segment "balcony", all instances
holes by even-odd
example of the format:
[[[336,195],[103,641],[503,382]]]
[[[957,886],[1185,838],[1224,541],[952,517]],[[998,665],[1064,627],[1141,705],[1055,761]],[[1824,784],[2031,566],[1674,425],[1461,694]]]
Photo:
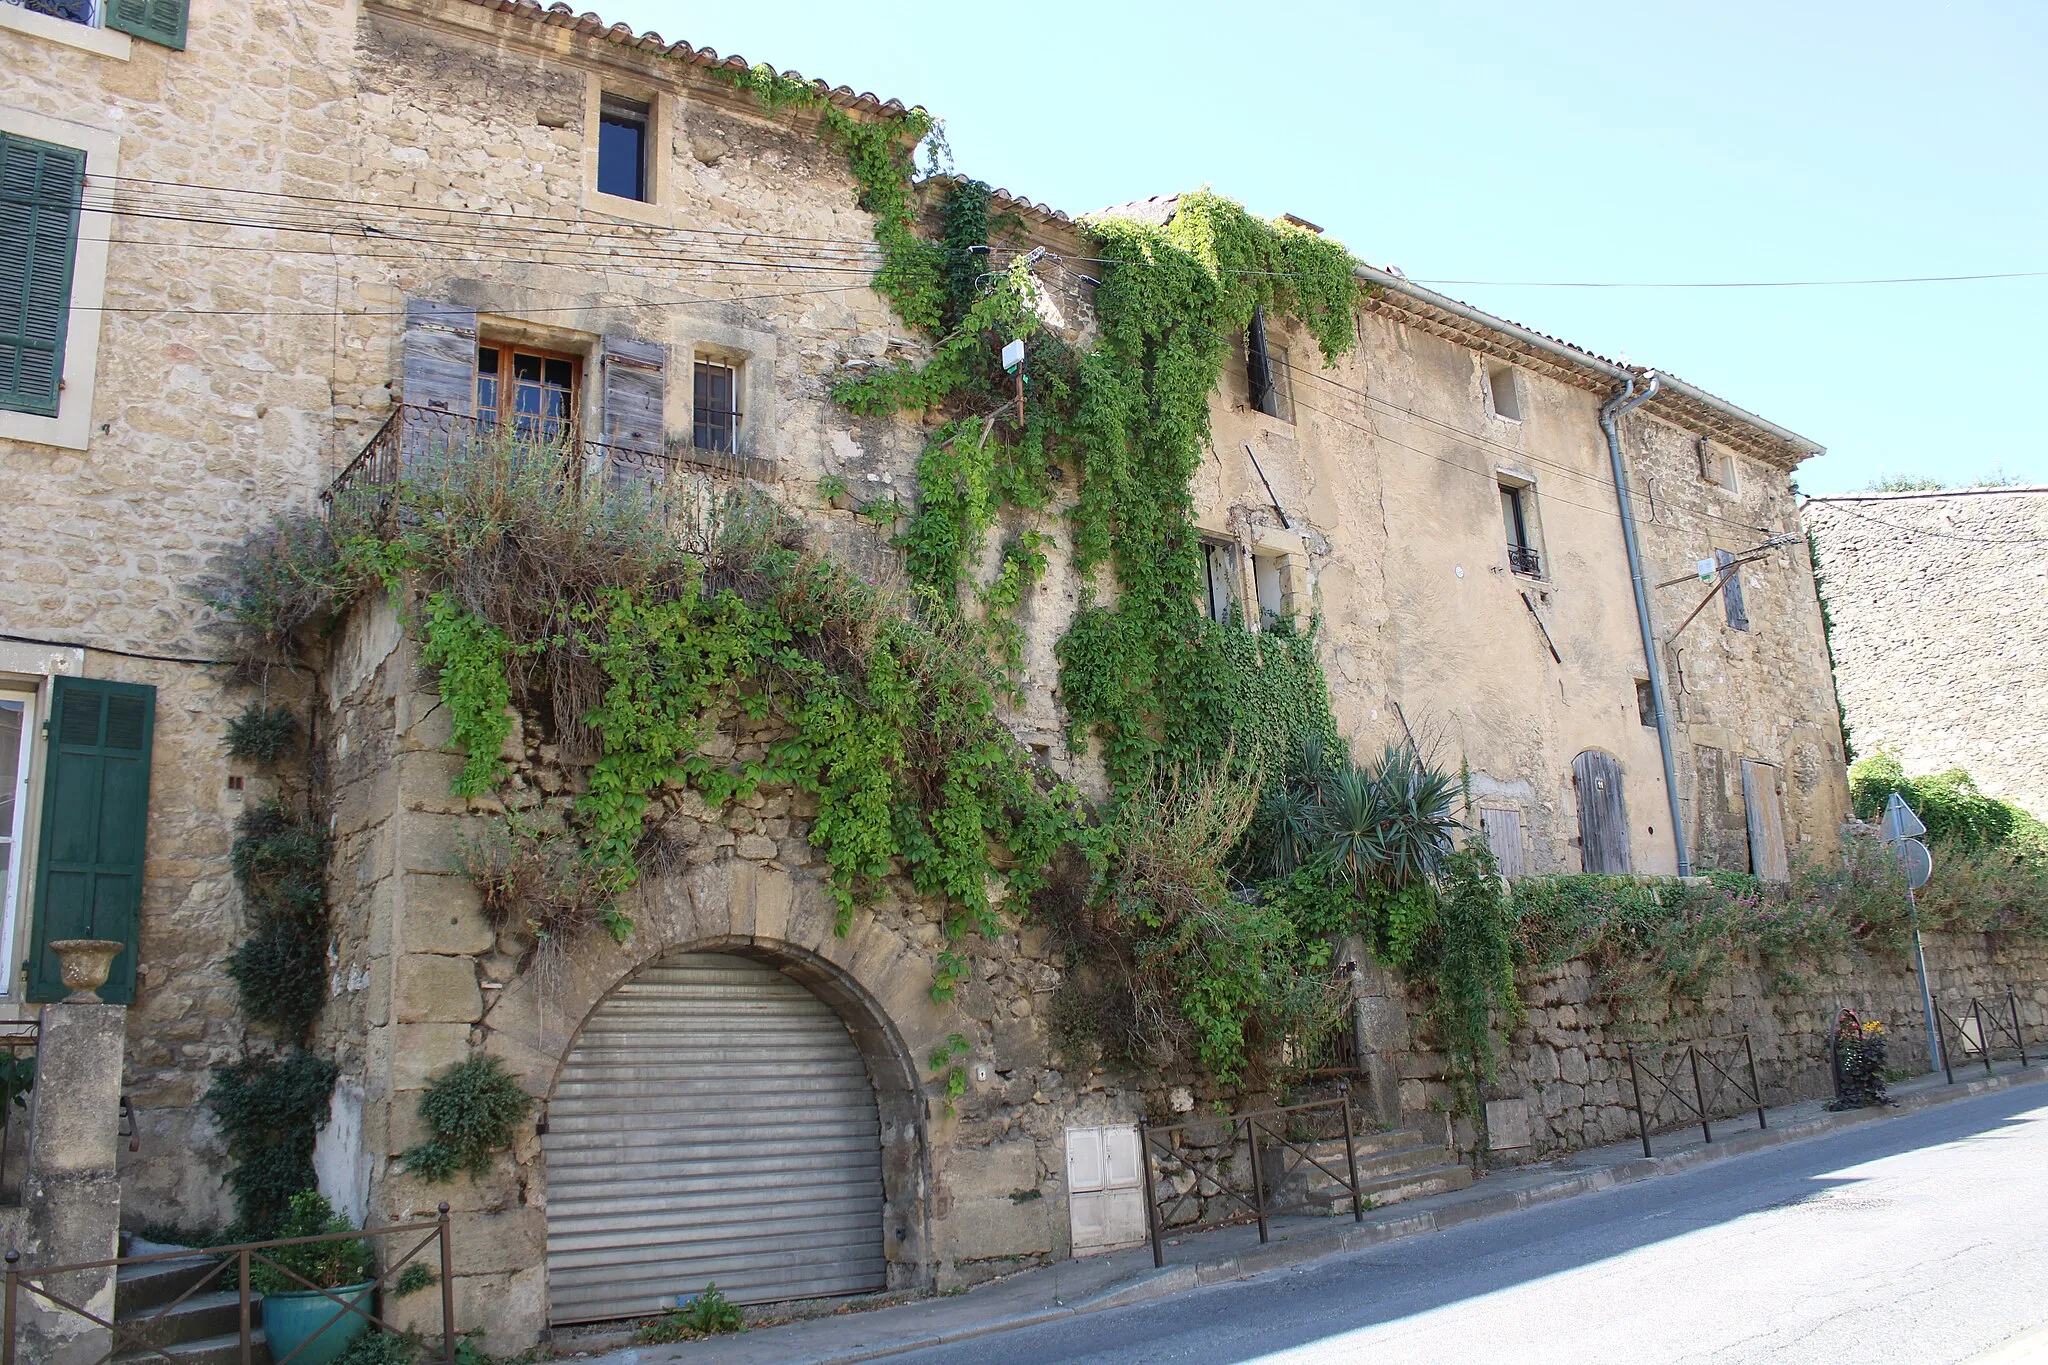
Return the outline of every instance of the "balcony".
[[[394,510],[401,481],[424,487],[460,480],[473,493],[478,475],[516,482],[558,480],[565,495],[580,495],[587,486],[643,491],[666,506],[681,507],[670,495],[691,498],[700,493],[706,476],[767,482],[777,479],[774,462],[725,451],[702,450],[671,440],[664,451],[651,451],[583,439],[575,421],[521,416],[504,422],[404,404],[395,409],[362,450],[320,496],[329,521],[358,527],[383,526]]]
[[[1507,546],[1509,566],[1514,573],[1531,577],[1542,577],[1541,561],[1538,552],[1531,546],[1512,544]]]

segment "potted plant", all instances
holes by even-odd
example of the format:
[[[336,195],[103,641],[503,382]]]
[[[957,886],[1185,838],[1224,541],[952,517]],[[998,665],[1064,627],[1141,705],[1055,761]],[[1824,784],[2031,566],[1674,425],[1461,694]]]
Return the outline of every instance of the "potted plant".
[[[373,1255],[368,1241],[358,1236],[339,1236],[356,1231],[319,1192],[310,1190],[292,1196],[286,1218],[275,1234],[279,1238],[324,1237],[328,1240],[271,1248],[259,1254],[269,1261],[251,1259],[250,1289],[263,1295],[263,1323],[271,1360],[290,1360],[290,1365],[329,1365],[369,1323]]]

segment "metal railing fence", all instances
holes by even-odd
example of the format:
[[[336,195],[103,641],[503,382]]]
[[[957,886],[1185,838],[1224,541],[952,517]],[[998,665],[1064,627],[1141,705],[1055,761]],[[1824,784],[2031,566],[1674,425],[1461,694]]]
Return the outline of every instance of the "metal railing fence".
[[[1650,1106],[1644,1105],[1644,1076],[1685,1113],[1684,1127],[1696,1122],[1701,1127],[1704,1141],[1713,1142],[1711,1126],[1715,1110],[1726,1091],[1732,1089],[1743,1102],[1738,1108],[1754,1110],[1760,1128],[1768,1126],[1751,1041],[1746,1026],[1739,1036],[1748,1077],[1747,1086],[1731,1072],[1701,1043],[1734,1043],[1735,1038],[1710,1039],[1692,1043],[1674,1044],[1658,1048],[1653,1067],[1640,1057],[1634,1043],[1628,1044],[1627,1053],[1640,1141],[1645,1158],[1653,1155],[1650,1141],[1651,1131]],[[1692,1094],[1688,1098],[1683,1088],[1689,1073]]]
[[[360,1298],[365,1301],[430,1246],[437,1246],[442,1325],[440,1362],[454,1365],[458,1341],[454,1328],[453,1273],[449,1204],[442,1202],[434,1219],[350,1232],[278,1239],[33,1268],[20,1267],[20,1252],[11,1250],[5,1254],[4,1299],[0,1299],[0,1365],[16,1365],[24,1294],[109,1331],[111,1347],[89,1365],[105,1365],[129,1347],[170,1365],[183,1365],[178,1355],[152,1339],[154,1327],[233,1268],[239,1291],[238,1342],[241,1365],[251,1364],[254,1344],[253,1307],[250,1272],[254,1265],[265,1265],[338,1306],[302,1346],[272,1359],[272,1365],[288,1365],[330,1328],[352,1314],[362,1318],[365,1324],[404,1336],[403,1330],[334,1290],[316,1285],[266,1253],[282,1248],[361,1238],[375,1240],[422,1232],[424,1236],[400,1257],[390,1258]],[[124,1322],[101,1316],[54,1289],[50,1282],[62,1276],[101,1270],[178,1261],[199,1261],[215,1257],[213,1268],[200,1273],[176,1296],[145,1317]]]
[[[1994,1052],[2010,1049],[2022,1067],[2030,1064],[2015,988],[2008,984],[2003,1002],[1994,999],[1988,1010],[1981,998],[1973,996],[1958,1015],[1945,1008],[1940,995],[1929,993],[1936,1019],[1946,1083],[1954,1084],[1954,1057],[1958,1043],[1964,1055],[1981,1060],[1988,1076],[1993,1073]]]

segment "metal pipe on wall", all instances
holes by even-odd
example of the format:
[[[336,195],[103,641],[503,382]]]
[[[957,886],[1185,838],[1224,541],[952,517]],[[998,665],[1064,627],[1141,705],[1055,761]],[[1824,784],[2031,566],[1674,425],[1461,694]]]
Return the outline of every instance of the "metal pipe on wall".
[[[1690,876],[1692,869],[1677,787],[1675,752],[1663,674],[1660,664],[1627,476],[1618,433],[1618,420],[1655,396],[1662,388],[1662,377],[1651,371],[1646,388],[1637,394],[1633,375],[1625,379],[1623,389],[1607,401],[1600,410],[1599,423],[1606,440],[1619,509],[1623,537],[1651,693],[1679,875]]]

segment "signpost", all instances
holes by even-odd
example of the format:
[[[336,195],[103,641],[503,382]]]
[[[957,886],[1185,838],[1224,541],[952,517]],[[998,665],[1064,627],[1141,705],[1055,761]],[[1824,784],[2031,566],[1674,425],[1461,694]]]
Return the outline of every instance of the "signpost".
[[[1907,879],[1907,893],[1917,969],[1929,1042],[1931,1067],[1938,1068],[1942,1065],[1942,1048],[1934,1013],[1917,918],[1915,892],[1929,881],[1932,870],[1931,852],[1917,837],[1926,833],[1926,826],[1895,791],[1889,798],[1882,821],[1886,841],[1893,846]]]

